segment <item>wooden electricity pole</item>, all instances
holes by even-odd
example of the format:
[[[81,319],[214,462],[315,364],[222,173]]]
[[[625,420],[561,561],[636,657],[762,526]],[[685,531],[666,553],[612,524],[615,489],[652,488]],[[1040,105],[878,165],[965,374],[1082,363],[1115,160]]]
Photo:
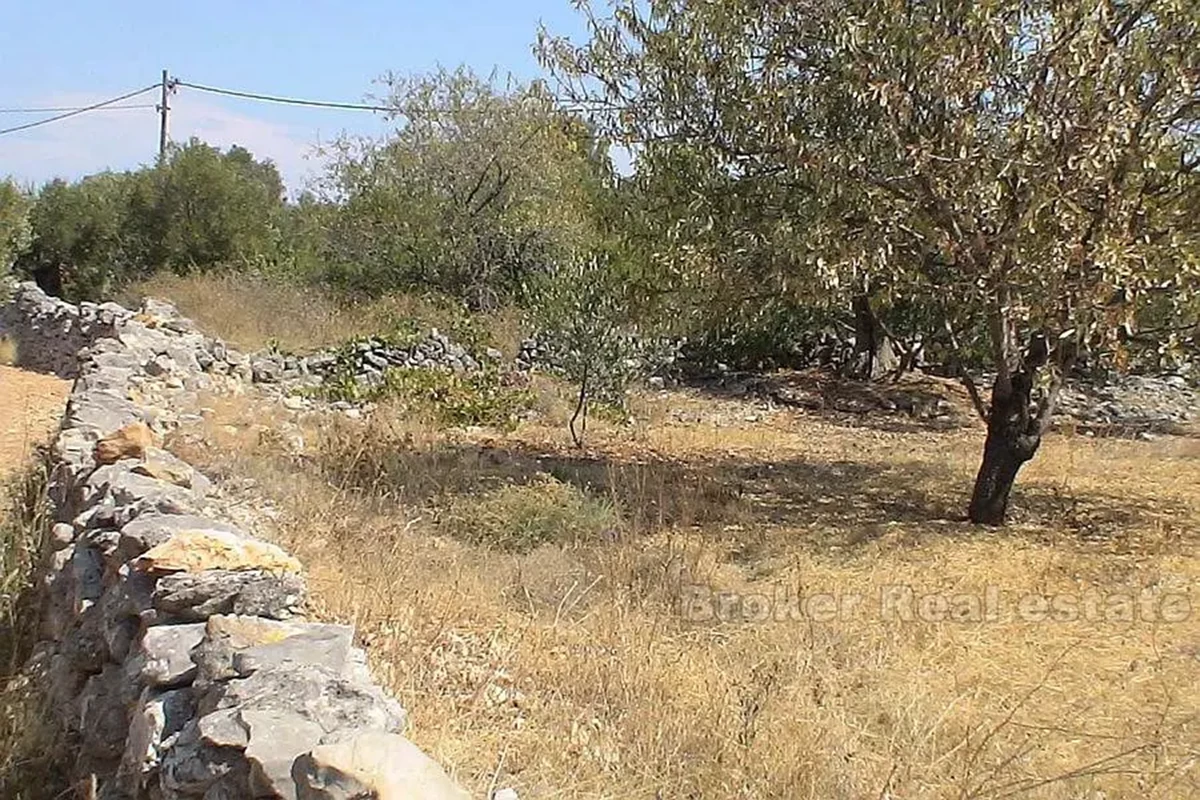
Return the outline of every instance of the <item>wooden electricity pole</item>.
[[[168,141],[168,116],[169,112],[168,95],[170,88],[170,83],[167,69],[163,69],[161,76],[161,100],[158,108],[160,115],[159,158],[161,160],[165,158]]]

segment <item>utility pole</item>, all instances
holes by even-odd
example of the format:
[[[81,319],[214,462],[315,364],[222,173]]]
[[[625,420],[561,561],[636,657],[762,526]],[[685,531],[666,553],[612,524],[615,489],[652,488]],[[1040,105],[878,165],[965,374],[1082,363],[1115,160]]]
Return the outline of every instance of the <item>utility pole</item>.
[[[165,158],[168,141],[168,112],[169,114],[168,95],[171,86],[167,70],[163,68],[161,76],[161,99],[158,109],[160,116],[159,159]]]

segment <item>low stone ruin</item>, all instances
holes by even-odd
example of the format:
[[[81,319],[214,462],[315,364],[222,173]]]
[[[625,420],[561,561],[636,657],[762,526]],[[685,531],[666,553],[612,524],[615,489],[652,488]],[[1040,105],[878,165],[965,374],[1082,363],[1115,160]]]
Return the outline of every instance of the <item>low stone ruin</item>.
[[[0,334],[16,339],[22,364],[77,378],[52,452],[49,490],[55,521],[48,537],[42,592],[42,642],[29,665],[47,690],[85,796],[121,800],[280,798],[339,800],[350,798],[466,798],[445,772],[404,737],[405,711],[372,680],[351,628],[306,619],[303,567],[289,554],[230,523],[206,476],[159,447],[166,414],[146,397],[186,399],[184,395],[253,379],[253,361],[202,335],[165,304],[149,303],[138,314],[115,306],[74,306],[45,296],[32,284],[22,284],[0,311]]]

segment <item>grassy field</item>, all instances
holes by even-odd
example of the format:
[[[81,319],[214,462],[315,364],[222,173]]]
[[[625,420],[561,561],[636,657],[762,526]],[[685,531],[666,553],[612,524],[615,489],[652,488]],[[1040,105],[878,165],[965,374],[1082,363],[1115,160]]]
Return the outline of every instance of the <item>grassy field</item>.
[[[306,563],[318,615],[357,624],[375,670],[411,712],[411,736],[479,796],[494,786],[514,786],[532,798],[1184,798],[1200,793],[1200,598],[1196,550],[1200,502],[1200,439],[1182,435],[1149,442],[1053,434],[1020,477],[1010,527],[989,531],[967,525],[962,516],[983,438],[954,390],[941,386],[962,423],[937,428],[901,417],[857,417],[774,409],[752,400],[678,391],[637,396],[632,424],[594,423],[586,450],[572,449],[562,424],[570,389],[542,381],[537,387],[542,415],[510,432],[438,428],[383,407],[362,422],[292,411],[251,398],[205,398],[204,424],[180,432],[171,444],[252,507],[267,509],[279,537]]]

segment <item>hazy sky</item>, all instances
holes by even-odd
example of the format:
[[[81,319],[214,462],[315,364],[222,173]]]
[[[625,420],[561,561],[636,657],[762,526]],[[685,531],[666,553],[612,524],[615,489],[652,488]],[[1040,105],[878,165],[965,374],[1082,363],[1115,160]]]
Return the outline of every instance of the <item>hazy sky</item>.
[[[183,80],[235,89],[324,100],[360,102],[374,89],[373,80],[386,71],[417,72],[465,64],[485,73],[495,68],[527,78],[539,72],[531,48],[539,21],[555,32],[580,36],[583,27],[568,0],[444,0],[440,1],[327,0],[222,0],[105,2],[101,0],[0,0],[0,109],[86,105],[156,82],[164,68]],[[217,145],[239,144],[276,162],[290,187],[297,188],[316,165],[307,156],[317,141],[332,139],[342,131],[375,135],[386,130],[383,120],[371,113],[295,108],[215,96],[181,88],[171,97],[171,137],[182,141],[194,135]],[[56,176],[72,178],[107,168],[126,169],[154,159],[158,142],[158,115],[153,108],[90,113],[23,132],[0,136],[0,174],[36,184]],[[0,113],[0,129],[38,119],[40,114]],[[158,93],[147,93],[128,103],[156,103]]]

